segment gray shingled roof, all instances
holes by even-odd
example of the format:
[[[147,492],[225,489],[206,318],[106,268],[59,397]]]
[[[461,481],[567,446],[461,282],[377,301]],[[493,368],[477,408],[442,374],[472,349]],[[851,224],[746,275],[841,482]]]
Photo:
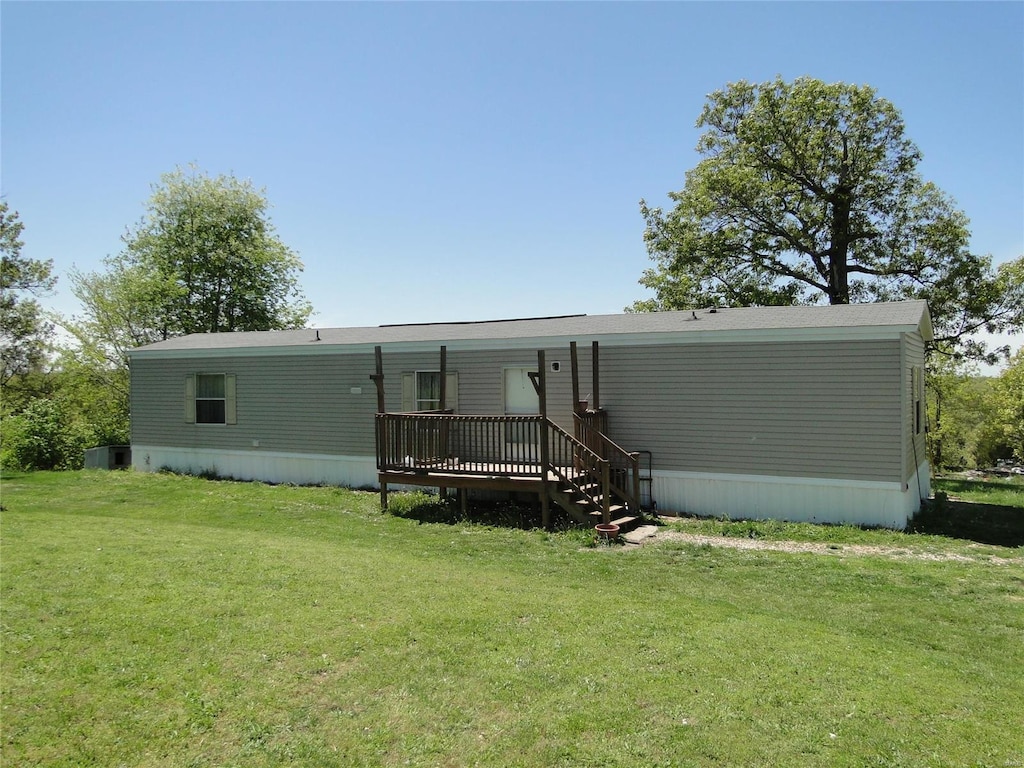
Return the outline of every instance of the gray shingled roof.
[[[586,340],[617,335],[672,334],[799,329],[888,328],[908,331],[918,329],[930,339],[930,322],[924,300],[886,303],[830,306],[768,307],[605,315],[583,315],[458,323],[417,324],[346,328],[332,328],[188,335],[138,348],[136,353],[200,350],[258,349],[428,342],[443,342],[570,337]]]

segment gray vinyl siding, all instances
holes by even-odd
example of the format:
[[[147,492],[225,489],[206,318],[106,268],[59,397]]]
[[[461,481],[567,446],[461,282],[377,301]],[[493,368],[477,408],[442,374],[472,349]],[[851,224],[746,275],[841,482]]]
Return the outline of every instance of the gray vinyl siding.
[[[613,439],[630,450],[651,450],[655,469],[700,472],[898,481],[902,472],[899,340],[885,341],[701,345],[601,349],[602,403],[609,410],[609,431]]]
[[[131,368],[132,443],[137,445],[238,450],[259,450],[353,456],[374,456],[374,414],[376,410],[376,389],[369,376],[376,370],[372,352],[348,355],[229,357],[205,357],[200,360],[135,358]],[[537,366],[536,351],[448,352],[447,369],[459,374],[458,403],[448,403],[464,414],[493,414],[503,412],[503,368],[508,365]],[[224,373],[236,375],[236,425],[185,423],[184,384],[186,376],[198,373]],[[439,353],[389,353],[383,350],[386,404],[389,411],[402,411],[402,373],[439,369]],[[571,375],[567,350],[548,350],[547,364],[558,359],[563,370],[548,377],[549,415],[571,432]]]
[[[372,354],[369,367],[347,365],[345,359],[320,357],[203,358],[200,362],[180,359],[135,359],[132,363],[132,441],[138,445],[254,450],[253,441],[258,441],[260,450],[347,455],[373,453],[373,418],[376,402],[373,386],[367,375],[372,371]],[[236,425],[187,424],[184,418],[183,380],[192,373],[224,373],[236,375]],[[362,388],[362,394],[351,394],[352,387]]]
[[[652,450],[655,470],[898,481],[904,470],[901,355],[899,339],[889,341],[779,342],[600,347],[600,403],[608,410],[610,435],[627,450]],[[132,438],[135,445],[275,451],[354,456],[374,455],[373,418],[376,406],[373,353],[345,355],[203,357],[199,360],[135,357],[132,362]],[[458,375],[458,414],[494,414],[503,412],[503,367],[536,365],[537,353],[531,350],[448,350],[447,368]],[[236,425],[186,424],[184,416],[183,378],[192,373],[232,373],[236,375]],[[546,349],[549,415],[571,433],[572,383],[569,348]],[[402,410],[402,373],[439,368],[439,352],[390,353],[384,345],[383,356],[387,410]],[[579,340],[580,396],[592,395],[590,343]],[[561,362],[559,373],[550,372],[551,361]]]

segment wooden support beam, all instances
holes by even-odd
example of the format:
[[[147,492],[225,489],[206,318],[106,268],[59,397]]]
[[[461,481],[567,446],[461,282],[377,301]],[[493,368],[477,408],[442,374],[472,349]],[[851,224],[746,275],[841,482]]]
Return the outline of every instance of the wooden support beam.
[[[577,343],[571,340],[570,345],[571,371],[572,381],[572,408],[574,412],[579,412],[580,405],[579,369],[578,360]]]
[[[540,375],[537,371],[528,371],[527,375],[536,393],[539,397],[541,392]]]
[[[385,414],[385,403],[384,380],[382,357],[382,347],[378,345],[374,349],[375,361],[375,373],[369,376],[375,385],[377,398],[377,414]],[[375,443],[378,471],[382,468],[382,458],[385,452],[388,439],[387,434],[387,424],[378,415],[375,431]],[[380,501],[382,513],[387,510],[388,498],[387,483],[379,475],[380,489]]]
[[[595,411],[600,409],[600,396],[599,355],[599,345],[597,341],[592,341],[592,358],[593,400],[592,407]]]
[[[542,476],[541,504],[542,510],[542,524],[547,531],[551,529],[550,503],[551,493],[548,478],[551,464],[550,459],[546,382],[546,363],[544,350],[538,350],[538,367],[537,382],[540,416],[539,445]]]
[[[447,392],[447,350],[445,345],[441,345],[439,367],[440,371],[439,392],[439,409],[443,411],[447,408],[446,400]],[[440,441],[441,449],[441,455],[448,456],[448,427],[446,422],[441,427]],[[448,490],[446,486],[442,486],[438,488],[439,494],[439,498],[442,502],[446,499]]]
[[[442,411],[447,408],[446,402],[447,368],[446,346],[442,345],[440,348],[440,380],[439,407]]]
[[[375,346],[375,374],[370,375],[371,380],[375,383],[377,398],[377,413],[385,413],[385,404],[384,381],[382,358],[382,350],[381,346]]]
[[[538,360],[537,387],[538,393],[540,416],[547,418],[546,370],[545,363],[545,354],[544,350],[538,350]]]

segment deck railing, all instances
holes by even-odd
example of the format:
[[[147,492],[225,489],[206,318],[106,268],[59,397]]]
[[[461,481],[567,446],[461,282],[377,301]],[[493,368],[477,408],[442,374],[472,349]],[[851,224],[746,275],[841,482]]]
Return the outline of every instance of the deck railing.
[[[380,413],[376,415],[378,469],[382,471],[428,470],[449,472],[455,474],[477,474],[486,469],[498,475],[541,476],[538,447],[540,443],[541,421],[540,416],[483,416],[455,415],[448,412],[417,412],[413,413]]]

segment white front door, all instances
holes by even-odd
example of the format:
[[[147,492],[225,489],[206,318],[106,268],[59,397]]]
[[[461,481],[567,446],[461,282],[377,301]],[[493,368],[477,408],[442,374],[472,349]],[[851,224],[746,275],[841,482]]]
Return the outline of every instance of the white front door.
[[[527,367],[511,367],[504,370],[504,397],[505,415],[535,415],[539,413],[539,397],[528,374],[534,369]]]
[[[504,406],[506,415],[539,415],[539,397],[528,375],[534,369],[529,367],[507,367],[503,372]],[[505,461],[534,461],[538,460],[535,433],[533,428],[519,428],[515,425],[510,425],[506,428],[505,441]]]

